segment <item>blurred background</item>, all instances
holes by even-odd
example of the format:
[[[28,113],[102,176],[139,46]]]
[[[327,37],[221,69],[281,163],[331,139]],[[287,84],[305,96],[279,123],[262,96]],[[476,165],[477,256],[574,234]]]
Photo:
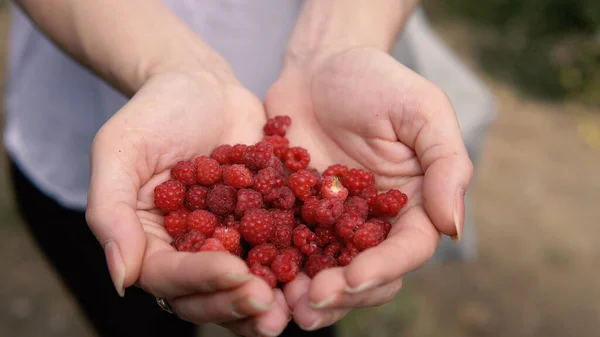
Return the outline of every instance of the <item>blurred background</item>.
[[[424,5],[437,33],[487,84],[497,100],[498,115],[485,137],[470,194],[477,233],[478,256],[475,261],[446,263],[426,269],[406,281],[404,288],[395,300],[382,307],[358,310],[342,321],[343,336],[545,337],[550,336],[588,337],[600,335],[600,225],[598,210],[600,206],[600,1],[582,0],[489,0],[485,1],[425,0]],[[37,336],[93,336],[53,272],[31,242],[14,210],[2,155],[0,166],[0,268],[0,336],[22,337]],[[8,15],[3,9],[0,13],[0,61],[4,62]]]

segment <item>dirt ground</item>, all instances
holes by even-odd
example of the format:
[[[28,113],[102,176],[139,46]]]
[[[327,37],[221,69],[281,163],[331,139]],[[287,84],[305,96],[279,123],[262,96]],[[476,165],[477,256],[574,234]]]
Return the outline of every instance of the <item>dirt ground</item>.
[[[472,187],[479,244],[479,258],[475,263],[446,265],[426,270],[408,281],[397,299],[382,307],[358,310],[342,321],[344,336],[485,337],[588,337],[597,336],[600,329],[600,244],[600,222],[597,217],[600,200],[600,111],[572,103],[550,104],[523,97],[508,86],[486,79],[498,98],[500,109],[497,121],[490,129]],[[41,336],[92,336],[88,327],[49,267],[33,246],[14,211],[4,170],[0,185],[0,269],[5,271],[0,283],[0,336],[22,337]],[[452,46],[462,48],[465,59],[469,60],[469,51],[465,47],[465,28],[439,27]],[[0,16],[2,41],[5,37],[6,14]]]

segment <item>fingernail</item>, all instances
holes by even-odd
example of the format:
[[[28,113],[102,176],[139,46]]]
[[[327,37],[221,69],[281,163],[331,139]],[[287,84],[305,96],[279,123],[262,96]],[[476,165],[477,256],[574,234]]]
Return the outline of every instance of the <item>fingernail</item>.
[[[322,309],[332,304],[338,298],[338,294],[334,294],[324,300],[321,301],[316,303],[312,302],[310,302],[310,306],[315,309]]]
[[[258,325],[257,330],[260,336],[273,337],[279,336],[283,331],[286,328],[284,327],[282,328],[278,331],[270,331],[259,326]]]
[[[228,273],[218,277],[216,281],[216,289],[224,289],[233,288],[243,284],[248,281],[254,277],[250,274],[244,274]]]
[[[375,287],[380,282],[377,280],[371,280],[365,282],[358,286],[353,288],[347,287],[345,288],[345,292],[351,294],[355,294],[367,291]]]
[[[457,194],[453,215],[454,224],[456,229],[456,235],[450,238],[455,242],[460,242],[462,235],[462,230],[463,226],[462,223],[464,218],[465,206],[464,199],[465,191],[462,189],[460,189]]]
[[[238,318],[243,318],[248,316],[247,312],[252,314],[259,313],[267,312],[273,308],[274,303],[266,304],[259,301],[252,296],[248,296],[238,300],[233,303],[232,310],[232,314]]]
[[[117,245],[114,241],[109,241],[104,247],[105,255],[107,262],[110,274],[115,288],[120,297],[124,297],[125,290],[124,287],[124,281],[126,268],[124,263],[119,249]]]
[[[298,325],[302,330],[307,331],[311,331],[315,330],[319,328],[323,321],[323,318],[317,318],[312,324],[308,326],[304,326],[298,323]]]

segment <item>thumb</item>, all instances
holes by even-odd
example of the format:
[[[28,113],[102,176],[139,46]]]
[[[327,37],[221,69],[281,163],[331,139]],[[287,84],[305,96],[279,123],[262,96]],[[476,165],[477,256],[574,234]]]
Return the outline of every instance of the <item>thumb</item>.
[[[146,236],[136,212],[137,195],[140,185],[140,180],[132,166],[127,163],[133,163],[136,158],[128,158],[125,154],[137,153],[134,149],[117,148],[126,142],[114,142],[115,137],[109,137],[101,130],[97,135],[91,148],[91,178],[86,215],[88,225],[102,246],[104,250],[110,274],[115,287],[120,296],[124,296],[125,289],[135,283],[139,276],[146,243]]]

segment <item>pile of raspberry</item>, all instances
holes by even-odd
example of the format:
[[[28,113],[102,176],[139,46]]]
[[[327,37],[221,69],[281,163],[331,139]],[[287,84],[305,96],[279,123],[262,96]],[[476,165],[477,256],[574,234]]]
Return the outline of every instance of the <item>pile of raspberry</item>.
[[[179,162],[171,169],[171,179],[157,186],[154,191],[154,205],[165,213],[164,226],[173,240],[172,245],[180,252],[222,251],[237,255],[247,263],[252,273],[261,277],[272,287],[277,287],[293,280],[301,270],[312,278],[323,269],[348,265],[357,254],[381,243],[388,235],[392,225],[385,219],[396,216],[407,201],[407,195],[395,189],[380,193],[375,186],[375,176],[371,172],[338,164],[330,166],[322,173],[310,167],[310,156],[307,150],[300,147],[291,147],[285,135],[291,124],[291,117],[277,116],[268,120],[265,126],[263,139],[254,145],[219,145],[210,155]]]

